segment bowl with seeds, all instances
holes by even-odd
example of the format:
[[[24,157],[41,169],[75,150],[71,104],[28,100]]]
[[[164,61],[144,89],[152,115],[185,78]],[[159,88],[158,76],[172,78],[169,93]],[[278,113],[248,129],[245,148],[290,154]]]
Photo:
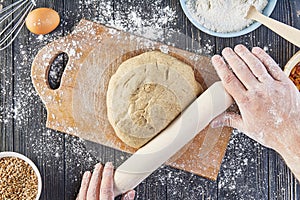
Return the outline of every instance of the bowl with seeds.
[[[38,169],[34,163],[30,159],[23,155],[18,153],[12,152],[0,152],[0,199],[11,200],[20,199],[33,200],[37,200],[40,198],[42,187],[42,181],[40,173]]]

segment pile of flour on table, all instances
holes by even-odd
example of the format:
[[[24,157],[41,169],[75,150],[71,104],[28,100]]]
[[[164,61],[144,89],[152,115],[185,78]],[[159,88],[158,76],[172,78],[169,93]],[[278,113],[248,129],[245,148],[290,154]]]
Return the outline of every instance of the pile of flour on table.
[[[254,5],[259,12],[260,12],[265,8],[268,3],[268,0],[187,0],[186,4],[188,8],[191,12],[195,19],[197,19],[200,24],[209,29],[216,32],[231,32],[238,31],[251,24],[253,20],[247,20],[244,18],[250,6]]]

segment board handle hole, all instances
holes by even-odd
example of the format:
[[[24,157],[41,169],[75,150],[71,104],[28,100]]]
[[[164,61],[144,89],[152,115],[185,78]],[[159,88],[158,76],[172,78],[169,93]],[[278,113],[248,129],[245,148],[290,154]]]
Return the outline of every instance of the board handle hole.
[[[51,65],[50,66],[48,73],[48,83],[51,89],[54,90],[58,89],[60,87],[62,75],[66,66],[68,62],[69,58],[68,54],[64,52],[62,52],[55,57]]]

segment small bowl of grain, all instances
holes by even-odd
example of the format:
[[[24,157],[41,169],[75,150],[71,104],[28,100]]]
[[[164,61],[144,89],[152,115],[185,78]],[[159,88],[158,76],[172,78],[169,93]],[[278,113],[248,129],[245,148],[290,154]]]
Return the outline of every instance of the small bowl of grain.
[[[0,152],[0,199],[11,200],[15,199],[38,200],[40,197],[42,189],[42,181],[40,173],[38,169],[34,163],[28,158],[21,154],[13,152]]]

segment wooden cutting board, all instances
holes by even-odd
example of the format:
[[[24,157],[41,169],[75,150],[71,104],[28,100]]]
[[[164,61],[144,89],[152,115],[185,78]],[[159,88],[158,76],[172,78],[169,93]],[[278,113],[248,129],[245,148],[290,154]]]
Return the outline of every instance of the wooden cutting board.
[[[38,93],[46,106],[47,112],[47,127],[110,147],[130,153],[134,153],[136,149],[129,147],[117,137],[107,118],[106,101],[106,93],[110,77],[114,74],[118,67],[123,61],[147,51],[164,49],[164,53],[167,52],[171,55],[188,64],[194,68],[196,80],[203,86],[204,90],[219,79],[210,62],[210,58],[179,49],[156,42],[97,24],[86,20],[81,20],[75,29],[72,34],[57,40],[47,45],[39,51],[34,60],[32,66],[32,77],[33,83]],[[171,159],[165,164],[184,170],[215,180],[218,174],[222,160],[224,156],[231,133],[231,128],[216,129],[207,128],[199,133],[196,137]],[[51,64],[58,54],[64,52],[67,54],[69,59],[61,79],[61,83],[59,88],[55,90],[51,89],[48,82],[48,75]],[[215,144],[201,144],[209,137],[215,137]]]

